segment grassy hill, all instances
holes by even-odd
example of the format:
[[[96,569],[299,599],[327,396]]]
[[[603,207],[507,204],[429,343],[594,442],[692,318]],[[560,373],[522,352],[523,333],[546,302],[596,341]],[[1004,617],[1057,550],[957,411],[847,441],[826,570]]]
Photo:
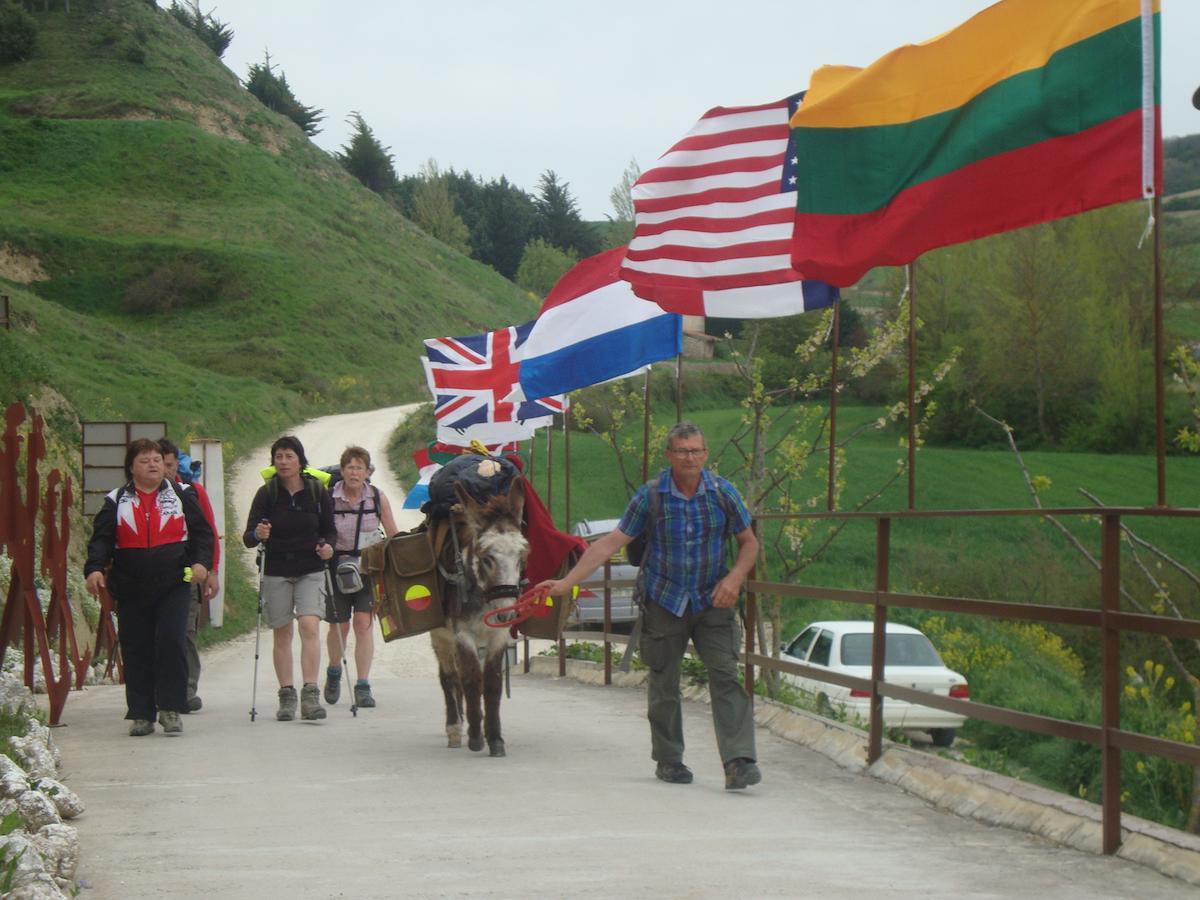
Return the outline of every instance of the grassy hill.
[[[508,281],[429,237],[352,179],[288,120],[263,108],[212,53],[168,15],[139,0],[75,0],[69,12],[35,13],[39,39],[32,59],[0,67],[0,290],[13,298],[15,329],[0,336],[0,399],[6,403],[52,386],[81,418],[162,418],[177,438],[201,432],[245,445],[321,410],[371,407],[410,398],[424,390],[419,361],[422,337],[483,329],[529,318],[534,302]]]

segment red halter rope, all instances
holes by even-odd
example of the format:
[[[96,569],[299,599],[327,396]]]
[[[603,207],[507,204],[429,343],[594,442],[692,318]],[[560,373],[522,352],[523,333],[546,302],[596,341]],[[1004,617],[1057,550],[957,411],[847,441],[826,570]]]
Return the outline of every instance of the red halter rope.
[[[550,615],[553,602],[546,591],[541,591],[534,586],[521,595],[513,605],[493,609],[485,613],[483,617],[484,624],[493,628],[510,628],[531,617],[540,618]]]

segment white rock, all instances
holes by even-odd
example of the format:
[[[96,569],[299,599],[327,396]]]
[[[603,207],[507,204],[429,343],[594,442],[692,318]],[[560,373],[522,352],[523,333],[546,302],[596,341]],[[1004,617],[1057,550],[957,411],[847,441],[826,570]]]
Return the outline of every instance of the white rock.
[[[13,736],[9,738],[9,745],[21,761],[27,773],[33,778],[52,777],[57,774],[57,766],[54,755],[50,747],[35,732],[24,736]]]
[[[32,842],[42,857],[45,870],[57,879],[73,880],[79,860],[80,846],[76,829],[72,826],[64,824],[49,824],[41,828],[32,838]]]
[[[6,671],[0,674],[0,707],[5,707],[15,711],[20,710],[31,712],[36,709],[36,702],[32,693],[23,683],[20,676],[12,672]]]
[[[22,778],[28,778],[27,774],[21,766],[9,757],[0,753],[0,778],[4,777],[10,774],[15,774]]]
[[[52,778],[42,778],[37,781],[36,789],[50,799],[63,819],[72,819],[84,811],[85,805],[77,794],[57,780]]]
[[[56,881],[48,874],[42,873],[32,877],[10,892],[4,895],[6,900],[67,900],[69,895],[63,892]]]
[[[17,799],[19,810],[28,830],[32,833],[49,824],[60,824],[61,820],[56,808],[49,798],[35,790],[28,790]]]
[[[13,771],[0,774],[0,797],[7,798],[17,798],[30,789],[30,783],[23,773],[19,774]]]
[[[13,813],[19,810],[19,806],[15,798],[5,798],[0,800],[0,821]]]
[[[32,879],[36,875],[47,873],[41,856],[30,835],[22,831],[15,831],[0,838],[0,857],[6,861],[19,857],[14,873],[13,885],[20,885]]]

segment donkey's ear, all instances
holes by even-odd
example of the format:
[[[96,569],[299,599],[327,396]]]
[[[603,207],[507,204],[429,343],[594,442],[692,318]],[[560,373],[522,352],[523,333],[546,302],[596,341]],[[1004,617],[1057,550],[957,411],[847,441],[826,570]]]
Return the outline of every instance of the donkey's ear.
[[[508,494],[509,505],[513,513],[514,519],[518,522],[523,522],[523,515],[525,498],[524,481],[523,476],[517,475],[511,482]]]
[[[462,507],[465,513],[474,506],[474,500],[459,482],[454,482],[453,489],[459,503]]]

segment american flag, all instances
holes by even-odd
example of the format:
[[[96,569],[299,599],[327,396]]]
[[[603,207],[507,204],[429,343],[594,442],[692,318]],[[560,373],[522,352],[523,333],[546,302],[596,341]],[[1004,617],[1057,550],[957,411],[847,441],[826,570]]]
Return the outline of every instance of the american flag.
[[[637,295],[671,312],[737,318],[758,318],[789,315],[830,305],[838,299],[838,290],[822,282],[802,281],[791,265],[792,237],[796,206],[797,158],[792,144],[789,120],[804,96],[802,92],[768,105],[713,108],[634,185],[635,232],[620,271]]]
[[[519,362],[516,355],[532,328],[532,322],[487,333],[463,337],[444,337],[424,340],[426,351],[424,362],[430,390],[434,397],[439,440],[462,445],[474,439],[489,443],[528,439],[536,428],[548,423],[549,417],[566,409],[565,397],[551,397],[534,400],[508,400],[519,384]]]

